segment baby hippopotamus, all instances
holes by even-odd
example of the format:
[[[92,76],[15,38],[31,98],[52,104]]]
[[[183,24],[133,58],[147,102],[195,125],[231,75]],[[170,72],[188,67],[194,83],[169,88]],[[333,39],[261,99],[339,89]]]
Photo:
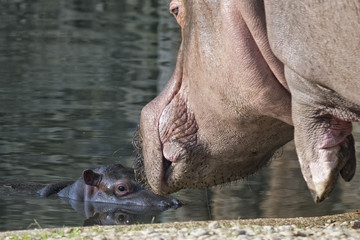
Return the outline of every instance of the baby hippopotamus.
[[[88,169],[84,171],[81,178],[74,182],[66,182],[50,184],[39,190],[38,192],[41,196],[46,197],[56,194],[60,197],[79,201],[88,202],[86,201],[115,204],[130,206],[136,206],[161,210],[180,207],[182,204],[179,200],[155,194],[141,186],[135,183],[134,169],[125,167],[120,164],[112,164],[114,165],[103,166],[97,169],[93,170]]]

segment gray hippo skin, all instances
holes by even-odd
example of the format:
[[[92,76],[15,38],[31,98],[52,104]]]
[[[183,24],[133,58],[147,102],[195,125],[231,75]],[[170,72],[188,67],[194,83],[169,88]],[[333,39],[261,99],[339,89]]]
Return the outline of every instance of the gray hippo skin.
[[[255,172],[270,159],[274,151],[293,138],[294,128],[296,146],[303,175],[317,203],[329,196],[335,185],[339,174],[348,182],[353,177],[356,165],[353,139],[351,135],[352,121],[359,121],[360,89],[359,54],[360,50],[359,1],[282,1],[264,1],[208,0],[173,0],[170,4],[170,10],[182,29],[182,40],[174,73],[161,94],[143,108],[141,114],[139,139],[143,155],[136,164],[137,178],[147,182],[156,193],[171,193],[183,188],[209,186],[240,179]]]
[[[284,63],[286,80],[290,89],[292,100],[292,116],[295,132],[295,142],[302,172],[309,188],[313,195],[316,203],[329,196],[335,185],[339,174],[348,182],[355,174],[356,163],[351,121],[360,121],[360,4],[359,0],[347,1],[314,1],[310,0],[298,1],[281,0],[279,1],[265,1],[266,17],[268,29],[268,36],[272,49],[277,57]]]
[[[123,166],[119,164],[104,166],[94,170],[86,169],[83,173],[82,177],[72,183],[67,182],[61,183],[49,184],[37,192],[42,196],[47,197],[56,194],[60,197],[83,202],[89,202],[113,204],[117,204],[125,206],[129,208],[138,207],[152,207],[154,210],[159,209],[176,208],[181,206],[181,202],[179,200],[158,195],[155,194],[141,186],[135,183],[134,170]]]

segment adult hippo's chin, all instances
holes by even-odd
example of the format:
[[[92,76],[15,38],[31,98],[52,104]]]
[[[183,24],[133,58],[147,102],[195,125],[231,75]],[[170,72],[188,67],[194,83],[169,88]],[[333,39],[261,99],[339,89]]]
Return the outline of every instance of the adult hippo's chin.
[[[185,188],[204,187],[223,183],[243,178],[255,172],[269,161],[274,151],[293,138],[293,130],[290,109],[290,94],[283,76],[283,65],[273,56],[266,39],[264,19],[260,19],[255,30],[238,13],[241,9],[227,1],[209,1],[205,8],[202,1],[172,1],[170,7],[182,29],[183,40],[178,55],[176,68],[172,77],[161,94],[143,108],[141,113],[140,134],[143,158],[137,165],[137,177],[141,179],[145,175],[153,191],[157,193],[167,194]],[[264,9],[259,5],[259,10]]]
[[[274,151],[290,140],[295,132],[295,143],[303,175],[317,203],[329,196],[335,185],[339,174],[348,182],[354,176],[356,163],[351,121],[360,121],[360,66],[359,62],[360,44],[360,8],[358,0],[350,1],[267,1],[264,7],[263,1],[209,0],[173,0],[170,4],[170,9],[182,29],[182,41],[174,74],[161,94],[146,106],[141,111],[140,133],[143,158],[137,165],[138,178],[145,176],[152,189],[158,193],[169,193],[184,188],[209,186],[242,178],[253,173],[267,162]]]

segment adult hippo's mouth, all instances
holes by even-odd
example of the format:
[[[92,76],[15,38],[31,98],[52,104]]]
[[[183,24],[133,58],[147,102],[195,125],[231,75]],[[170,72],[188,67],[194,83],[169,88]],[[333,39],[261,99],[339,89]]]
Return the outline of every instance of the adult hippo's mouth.
[[[198,123],[184,95],[184,91],[181,87],[169,102],[159,111],[159,99],[157,98],[147,105],[142,111],[140,128],[134,140],[134,145],[137,151],[137,159],[134,165],[137,181],[149,186],[155,193],[164,194],[175,192],[183,188],[196,188],[210,186],[241,179],[255,172],[269,161],[275,150],[282,145],[292,137],[292,133],[288,131],[291,126],[267,117],[255,117],[260,121],[269,123],[269,129],[254,130],[252,126],[258,124],[250,120],[248,131],[264,137],[250,141],[236,130],[221,130],[230,123],[224,120],[217,121],[215,120]],[[208,147],[209,137],[213,142],[212,147]],[[276,149],[269,143],[276,144]],[[285,140],[279,136],[286,136]],[[274,132],[273,129],[281,129]]]
[[[181,187],[174,189],[174,186],[169,187],[169,183],[175,182],[179,175],[174,173],[176,168],[184,168],[185,163],[195,151],[199,155],[198,135],[198,127],[193,113],[190,109],[184,96],[179,92],[179,88],[174,88],[175,95],[171,94],[172,98],[164,108],[160,111],[160,114],[155,114],[159,118],[151,118],[153,111],[149,114],[143,113],[143,120],[140,122],[149,124],[141,124],[140,128],[134,138],[133,144],[135,147],[137,154],[135,166],[136,175],[138,181],[147,184],[149,183],[154,190],[159,193],[166,194],[179,190]],[[152,159],[151,164],[146,165],[143,160],[144,154]],[[151,173],[149,177],[145,173],[145,169],[151,169]],[[151,110],[151,103],[147,106]],[[148,151],[148,145],[152,150]],[[150,146],[145,143],[151,143]],[[146,151],[143,151],[145,147]]]
[[[165,87],[162,93],[146,106],[142,111],[142,117],[139,128],[134,138],[133,143],[137,154],[134,166],[137,181],[150,186],[154,191],[162,194],[166,194],[174,191],[169,189],[167,182],[176,167],[188,157],[191,149],[197,144],[197,133],[198,127],[195,120],[194,115],[190,110],[188,105],[184,97],[180,92],[182,81],[182,68],[178,66],[171,79]],[[182,55],[178,56],[178,65],[182,65]],[[151,161],[144,161],[144,159],[151,159]]]

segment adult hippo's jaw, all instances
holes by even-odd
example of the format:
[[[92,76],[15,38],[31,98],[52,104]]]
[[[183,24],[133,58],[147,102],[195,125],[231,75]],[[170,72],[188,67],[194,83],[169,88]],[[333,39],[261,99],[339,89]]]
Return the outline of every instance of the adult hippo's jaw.
[[[155,192],[165,194],[177,191],[183,188],[189,188],[209,186],[240,179],[256,171],[268,162],[274,152],[293,137],[289,92],[283,76],[283,65],[273,56],[266,39],[265,22],[263,17],[257,23],[244,20],[246,16],[257,11],[264,12],[262,3],[250,8],[241,1],[184,1],[176,0],[169,5],[171,10],[182,29],[182,41],[174,74],[161,94],[143,108],[140,123],[140,141],[143,157],[136,167],[137,177],[141,179],[145,175],[148,183]]]

